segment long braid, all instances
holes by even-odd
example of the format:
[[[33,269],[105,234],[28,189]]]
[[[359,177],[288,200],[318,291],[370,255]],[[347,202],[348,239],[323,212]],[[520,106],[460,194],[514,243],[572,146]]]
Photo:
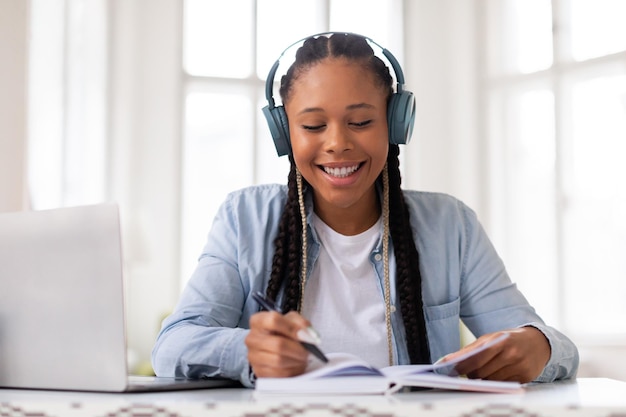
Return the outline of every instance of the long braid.
[[[401,179],[399,167],[399,146],[390,144],[387,162],[388,166],[390,188],[389,192],[390,206],[390,230],[396,261],[396,284],[407,340],[407,348],[412,363],[430,363],[430,354],[427,337],[423,306],[421,287],[421,274],[419,268],[419,257],[413,237],[409,214],[401,187]]]
[[[303,307],[305,287],[308,271],[307,265],[308,255],[308,236],[307,231],[306,210],[304,200],[303,184],[304,180],[300,172],[296,166],[296,181],[298,197],[298,205],[301,221],[301,254],[300,261],[301,265],[300,274],[300,294],[298,306],[298,312],[301,312]]]
[[[302,243],[301,236],[302,227],[298,197],[295,163],[290,155],[291,168],[288,178],[288,195],[279,224],[278,233],[274,241],[275,249],[272,268],[270,278],[266,292],[271,299],[277,299],[281,287],[285,286],[282,306],[283,311],[297,310],[300,300],[300,276],[301,260],[300,256]]]

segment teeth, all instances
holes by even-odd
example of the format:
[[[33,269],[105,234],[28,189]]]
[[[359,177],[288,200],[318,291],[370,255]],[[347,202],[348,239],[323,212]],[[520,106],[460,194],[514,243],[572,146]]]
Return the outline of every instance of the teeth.
[[[356,171],[359,167],[359,165],[357,165],[350,167],[332,168],[328,167],[324,167],[324,171],[328,174],[332,176],[341,178],[346,177],[350,175]]]

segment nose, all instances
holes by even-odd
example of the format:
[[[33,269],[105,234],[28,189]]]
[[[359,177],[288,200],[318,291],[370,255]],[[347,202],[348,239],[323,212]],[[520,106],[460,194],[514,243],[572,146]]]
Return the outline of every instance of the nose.
[[[341,153],[347,151],[352,150],[354,146],[351,135],[351,133],[348,129],[338,125],[330,126],[327,129],[324,146],[325,151],[329,153]]]

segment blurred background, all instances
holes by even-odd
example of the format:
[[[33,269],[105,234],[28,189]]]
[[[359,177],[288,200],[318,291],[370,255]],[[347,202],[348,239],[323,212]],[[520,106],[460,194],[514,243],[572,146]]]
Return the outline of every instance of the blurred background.
[[[288,160],[277,157],[263,116],[265,76],[284,48],[302,37],[324,31],[350,31],[367,35],[389,49],[402,63],[408,88],[417,98],[417,118],[412,142],[401,150],[404,188],[445,192],[460,198],[476,211],[513,278],[545,320],[568,334],[580,348],[582,362],[579,376],[603,376],[626,380],[626,207],[626,2],[617,0],[0,0],[0,211],[40,209],[114,201],[120,205],[123,227],[129,344],[132,372],[149,372],[149,354],[162,318],[172,309],[195,264],[216,210],[228,191],[256,183],[286,182]]]

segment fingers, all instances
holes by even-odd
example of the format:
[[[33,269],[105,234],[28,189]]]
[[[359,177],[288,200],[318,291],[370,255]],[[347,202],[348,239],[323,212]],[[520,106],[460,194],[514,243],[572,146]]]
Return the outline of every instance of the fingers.
[[[549,344],[543,333],[531,326],[502,332],[498,332],[482,336],[473,343],[445,358],[449,360],[461,354],[484,345],[504,333],[509,334],[506,338],[457,364],[455,368],[459,374],[474,378],[508,381],[530,382],[540,375],[550,357],[550,349]]]
[[[258,377],[283,377],[297,375],[303,373],[307,365],[308,353],[300,343],[297,336],[299,331],[310,326],[309,322],[298,314],[292,312],[284,315],[274,312],[263,312],[252,315],[250,322],[250,330],[245,340],[248,351],[248,359]]]
[[[495,335],[489,335],[479,339],[456,352],[445,357],[444,362],[452,360],[458,360],[460,356],[472,355],[453,366],[455,370],[459,375],[465,375],[471,378],[485,378],[489,375],[498,370],[502,363],[497,358],[500,353],[500,346],[502,342],[497,343],[488,347]]]
[[[512,380],[519,377],[518,372],[520,365],[520,359],[515,352],[515,348],[502,345],[497,348],[494,347],[489,355],[478,354],[476,360],[469,360],[461,363],[456,368],[459,373],[475,379],[506,380]],[[497,352],[491,356],[491,355],[496,348]]]
[[[272,333],[277,335],[281,335],[288,338],[297,339],[298,331],[310,327],[310,322],[296,312],[289,312],[288,314],[284,315],[274,312],[261,312],[251,316],[249,329],[266,333]]]

